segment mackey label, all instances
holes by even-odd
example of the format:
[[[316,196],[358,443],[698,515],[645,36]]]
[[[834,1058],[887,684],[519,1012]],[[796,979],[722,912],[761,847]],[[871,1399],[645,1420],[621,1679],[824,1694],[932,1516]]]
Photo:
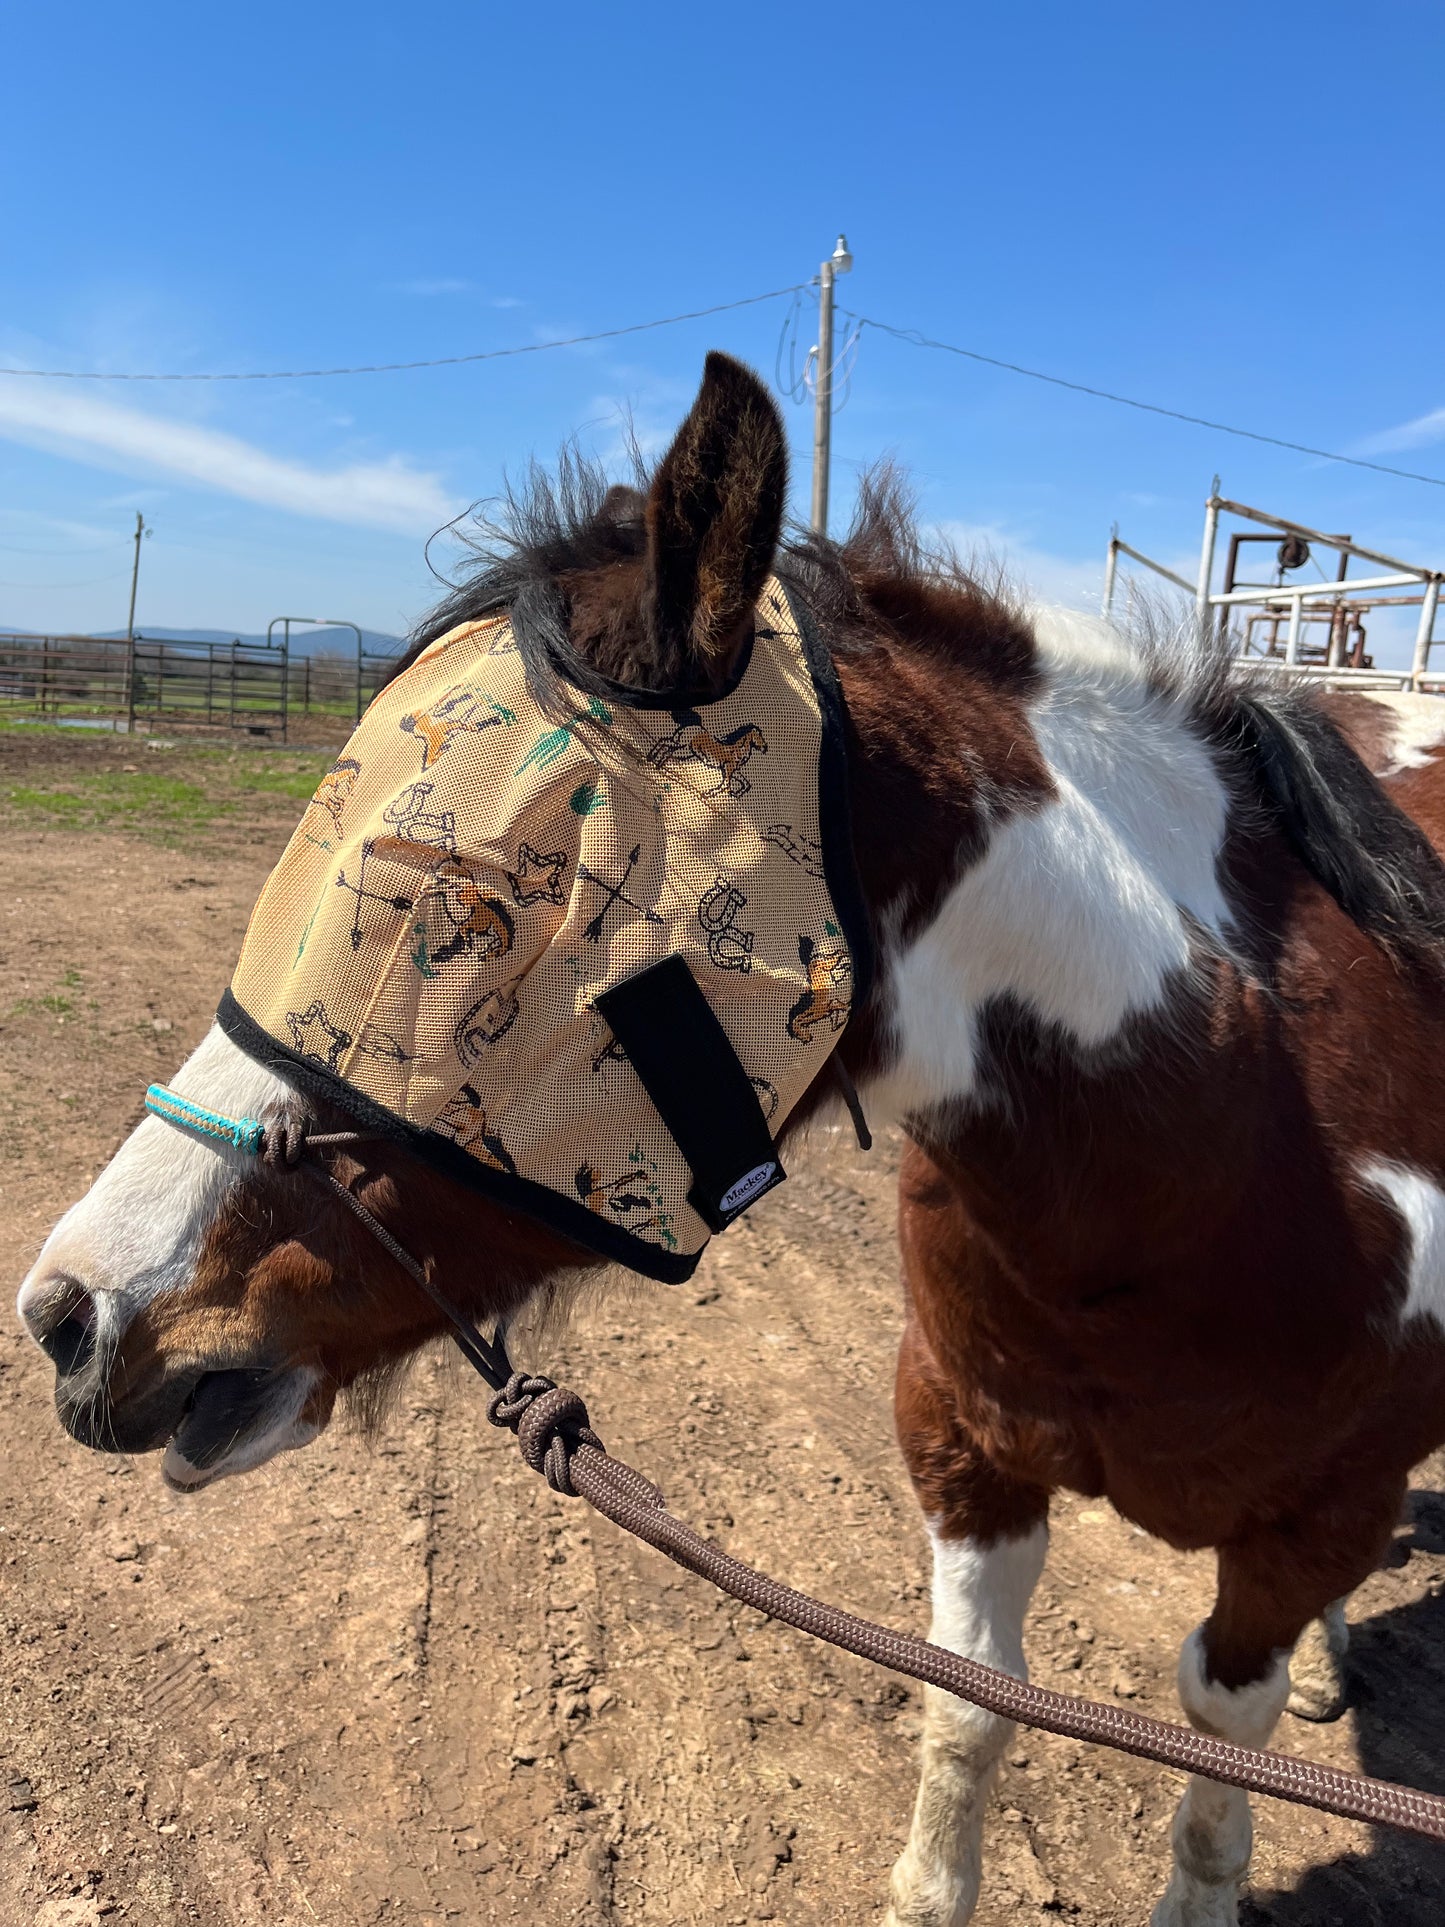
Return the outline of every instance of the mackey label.
[[[768,1161],[754,1168],[733,1184],[719,1201],[719,1209],[722,1214],[732,1214],[742,1208],[760,1194],[777,1174],[778,1166],[775,1161]]]

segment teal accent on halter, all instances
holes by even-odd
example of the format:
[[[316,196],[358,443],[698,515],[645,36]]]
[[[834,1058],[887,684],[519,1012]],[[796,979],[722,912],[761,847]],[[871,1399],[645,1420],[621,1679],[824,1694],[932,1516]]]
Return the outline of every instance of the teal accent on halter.
[[[162,1085],[151,1084],[144,1099],[146,1110],[172,1124],[192,1130],[215,1141],[228,1143],[244,1153],[255,1155],[260,1151],[266,1130],[260,1121],[248,1118],[236,1119],[194,1104]]]

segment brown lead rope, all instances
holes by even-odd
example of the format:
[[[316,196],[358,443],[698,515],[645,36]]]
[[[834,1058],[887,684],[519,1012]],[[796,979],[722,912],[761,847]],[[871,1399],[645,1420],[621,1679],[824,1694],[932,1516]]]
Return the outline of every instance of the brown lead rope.
[[[523,1456],[559,1492],[584,1497],[598,1512],[740,1602],[844,1650],[954,1694],[995,1714],[1064,1736],[1108,1746],[1166,1766],[1354,1820],[1369,1822],[1445,1841],[1445,1798],[1291,1756],[1244,1747],[1188,1728],[1037,1686],[924,1641],[852,1615],[790,1588],[740,1562],[667,1511],[662,1492],[631,1467],[611,1456],[591,1429],[583,1400],[546,1378],[515,1373],[487,1406],[491,1422],[515,1431]]]
[[[525,1461],[559,1493],[583,1497],[602,1515],[747,1606],[844,1650],[936,1687],[1000,1716],[1064,1736],[1110,1747],[1169,1767],[1343,1817],[1445,1842],[1445,1798],[1276,1752],[1247,1748],[1186,1727],[1037,1686],[912,1636],[867,1621],[785,1586],[729,1555],[669,1512],[661,1491],[633,1468],[611,1456],[591,1428],[582,1398],[547,1378],[513,1371],[501,1333],[488,1342],[434,1284],[426,1268],[401,1246],[353,1192],[305,1154],[310,1150],[349,1147],[367,1139],[352,1132],[289,1139],[271,1132],[265,1150],[269,1161],[303,1169],[355,1215],[449,1320],[459,1348],[492,1389],[488,1419],[516,1434]]]

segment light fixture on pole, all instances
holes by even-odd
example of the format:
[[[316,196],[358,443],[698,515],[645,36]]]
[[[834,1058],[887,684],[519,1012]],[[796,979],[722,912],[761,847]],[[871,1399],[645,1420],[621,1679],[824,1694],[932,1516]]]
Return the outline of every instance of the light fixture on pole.
[[[833,305],[835,276],[851,271],[853,260],[844,235],[840,233],[831,257],[821,264],[818,277],[819,295],[819,329],[815,368],[815,430],[812,490],[811,528],[820,536],[827,533],[831,444],[833,354]]]

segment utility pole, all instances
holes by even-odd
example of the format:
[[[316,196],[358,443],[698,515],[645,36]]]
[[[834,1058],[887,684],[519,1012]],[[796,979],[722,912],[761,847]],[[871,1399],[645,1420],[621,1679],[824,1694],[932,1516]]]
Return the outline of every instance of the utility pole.
[[[815,426],[811,521],[812,530],[820,536],[827,534],[830,470],[833,360],[833,309],[835,276],[852,270],[853,260],[844,235],[840,234],[831,258],[821,264],[818,278],[819,294],[819,330],[815,368]]]
[[[134,538],[134,555],[127,629],[127,663],[126,674],[127,696],[127,732],[133,735],[135,724],[135,668],[136,662],[134,624],[142,536],[149,533],[144,522],[142,513],[137,511]]]

